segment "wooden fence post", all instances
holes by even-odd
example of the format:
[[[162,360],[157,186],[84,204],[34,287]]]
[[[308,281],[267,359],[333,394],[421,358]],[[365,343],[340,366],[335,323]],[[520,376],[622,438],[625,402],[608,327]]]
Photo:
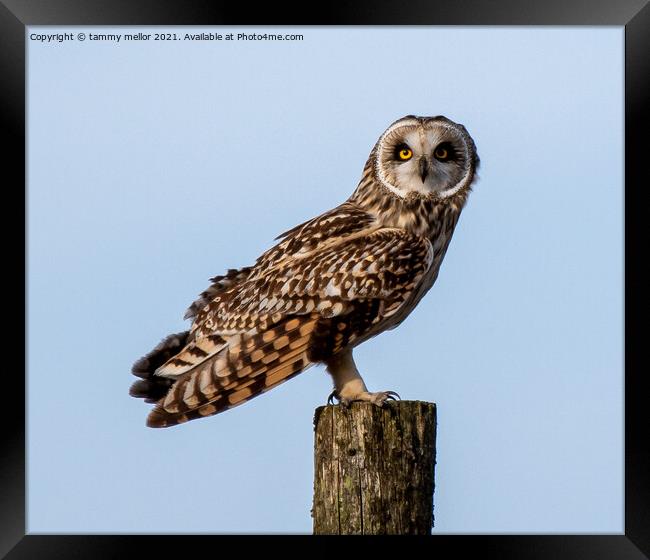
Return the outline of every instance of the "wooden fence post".
[[[312,517],[314,534],[430,534],[433,523],[433,502],[436,428],[436,404],[418,401],[390,401],[383,409],[369,403],[353,403],[349,409],[339,405],[318,407],[314,416],[315,439],[315,469]]]

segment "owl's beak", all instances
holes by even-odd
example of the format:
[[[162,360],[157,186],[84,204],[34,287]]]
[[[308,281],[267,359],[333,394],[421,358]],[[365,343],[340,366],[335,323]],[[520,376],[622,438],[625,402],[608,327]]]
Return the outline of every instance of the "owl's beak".
[[[420,174],[423,184],[429,172],[429,169],[428,162],[424,156],[422,157],[421,157],[419,161],[419,166]]]

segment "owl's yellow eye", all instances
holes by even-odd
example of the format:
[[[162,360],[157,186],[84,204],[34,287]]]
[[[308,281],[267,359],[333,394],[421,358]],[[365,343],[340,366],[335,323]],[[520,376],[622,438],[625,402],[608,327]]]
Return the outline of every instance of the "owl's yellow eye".
[[[399,150],[398,155],[399,159],[403,161],[406,161],[412,158],[413,154],[412,150],[407,147],[403,147]]]

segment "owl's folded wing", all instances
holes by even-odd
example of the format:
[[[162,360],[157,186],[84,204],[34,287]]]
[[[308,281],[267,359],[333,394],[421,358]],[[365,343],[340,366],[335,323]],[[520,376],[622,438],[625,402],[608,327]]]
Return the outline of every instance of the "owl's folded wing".
[[[216,295],[198,315],[192,328],[193,340],[185,349],[158,369],[157,375],[177,377],[221,350],[228,337],[251,331],[262,332],[289,316],[317,313],[322,318],[344,315],[351,312],[357,303],[377,299],[381,308],[378,312],[378,320],[392,315],[409,296],[431,264],[433,250],[427,239],[411,235],[402,229],[382,228],[363,232],[324,249],[318,249],[292,258],[262,274],[251,274],[245,281]]]
[[[217,413],[248,400],[323,360],[366,334],[379,323],[396,312],[416,289],[432,262],[432,249],[429,241],[398,229],[381,228],[347,238],[344,242],[288,260],[254,279],[250,279],[216,296],[206,312],[199,314],[194,330],[194,339],[179,353],[159,368],[155,375],[177,380],[149,417],[149,426],[166,426]]]

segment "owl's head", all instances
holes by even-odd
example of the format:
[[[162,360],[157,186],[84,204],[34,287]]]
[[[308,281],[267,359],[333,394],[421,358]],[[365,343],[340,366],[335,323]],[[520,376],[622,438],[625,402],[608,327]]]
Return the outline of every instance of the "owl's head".
[[[479,162],[474,142],[464,127],[442,116],[430,117],[418,117],[409,115],[393,123],[380,137],[371,154],[375,177],[379,183],[399,197],[404,198],[411,193],[429,198],[446,198],[468,187],[472,181]]]

